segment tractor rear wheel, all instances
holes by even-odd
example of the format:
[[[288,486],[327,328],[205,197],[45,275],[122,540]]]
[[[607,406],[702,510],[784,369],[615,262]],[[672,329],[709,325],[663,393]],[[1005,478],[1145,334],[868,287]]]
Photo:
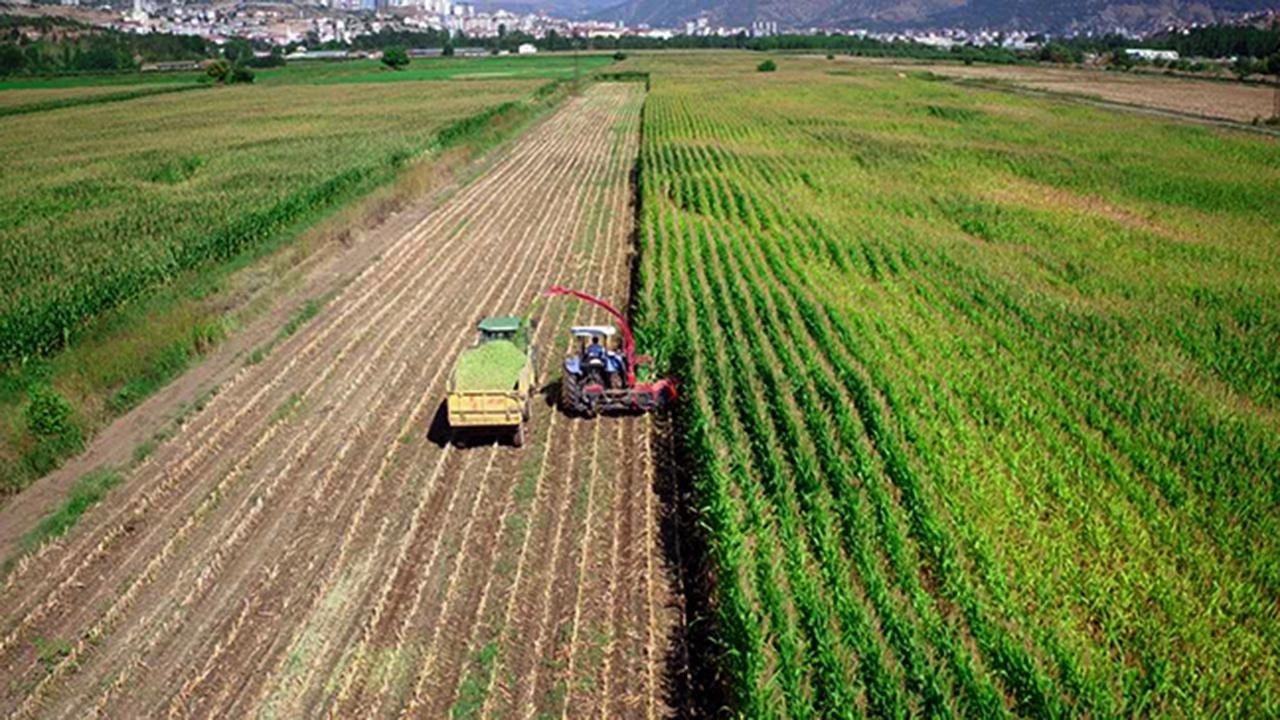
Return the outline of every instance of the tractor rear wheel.
[[[511,442],[513,447],[519,448],[523,446],[525,438],[524,423],[518,425],[512,435]]]
[[[565,413],[577,414],[583,412],[581,392],[576,376],[566,373],[562,378],[560,388],[560,402],[561,408]]]

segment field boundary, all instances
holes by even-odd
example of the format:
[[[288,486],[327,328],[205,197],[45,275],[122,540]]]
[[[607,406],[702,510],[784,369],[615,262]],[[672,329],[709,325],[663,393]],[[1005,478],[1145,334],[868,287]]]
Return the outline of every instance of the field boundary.
[[[660,505],[657,543],[674,585],[672,589],[679,616],[661,665],[666,705],[676,710],[676,717],[716,717],[729,705],[730,692],[718,658],[721,633],[714,607],[715,579],[709,557],[709,547],[698,509],[691,471],[696,460],[685,444],[684,413],[679,408],[656,413],[647,440],[654,447],[653,491]],[[642,317],[643,263],[646,245],[642,240],[644,207],[646,106],[642,104],[638,132],[639,149],[629,179],[632,213],[627,311],[634,328],[652,346],[645,349],[655,357],[654,373],[675,376],[678,384],[680,365],[670,354],[683,354],[683,349],[657,345],[659,337],[649,337],[649,318]],[[644,81],[648,100],[650,73],[626,73],[626,81]]]
[[[601,82],[644,82],[646,94],[651,90],[651,73],[643,71],[617,71],[613,72],[598,72],[592,78]]]

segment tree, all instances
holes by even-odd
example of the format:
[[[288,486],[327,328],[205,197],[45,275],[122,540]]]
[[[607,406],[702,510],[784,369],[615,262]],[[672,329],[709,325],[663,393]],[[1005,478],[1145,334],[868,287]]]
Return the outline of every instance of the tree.
[[[1058,64],[1077,63],[1083,60],[1083,52],[1077,48],[1068,47],[1064,44],[1056,42],[1050,42],[1041,47],[1037,55],[1038,59],[1043,62],[1049,62]]]
[[[573,47],[568,38],[560,35],[554,30],[548,30],[543,41],[546,49],[552,51],[558,51],[571,49]]]
[[[219,58],[211,61],[206,65],[206,74],[217,83],[224,83],[227,79],[231,71],[231,64],[225,59]]]
[[[773,72],[777,70],[777,65],[772,59],[766,60],[757,66],[757,70],[760,72]]]
[[[1126,50],[1122,48],[1118,48],[1111,51],[1109,65],[1124,70],[1129,70],[1134,66],[1135,62],[1132,56],[1130,56]]]
[[[1233,73],[1241,80],[1254,73],[1257,72],[1258,68],[1253,59],[1245,56],[1238,56],[1232,64],[1231,68]]]
[[[74,62],[73,69],[91,71],[108,71],[126,68],[132,65],[132,59],[122,47],[115,46],[107,38],[94,38],[87,49],[80,53]]]
[[[18,72],[22,70],[25,63],[25,59],[21,50],[18,46],[8,43],[0,44],[0,75],[4,75]]]
[[[410,63],[410,59],[407,53],[403,48],[396,47],[392,47],[384,50],[382,58],[382,63],[393,70],[399,70],[404,68]]]
[[[450,42],[446,42],[444,46],[442,51],[442,55],[446,57],[453,57],[455,53],[454,45]]]
[[[250,60],[254,57],[253,46],[247,41],[240,38],[234,38],[227,41],[222,48],[222,54],[228,61],[234,65],[242,64]]]
[[[255,78],[255,74],[250,68],[240,65],[236,65],[231,71],[228,82],[234,84],[252,84]]]

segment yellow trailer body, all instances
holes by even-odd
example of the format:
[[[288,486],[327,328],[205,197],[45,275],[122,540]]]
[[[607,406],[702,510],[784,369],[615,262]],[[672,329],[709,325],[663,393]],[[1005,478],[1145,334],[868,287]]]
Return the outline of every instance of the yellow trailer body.
[[[476,345],[462,353],[449,379],[446,401],[447,418],[455,442],[462,444],[467,436],[493,433],[508,434],[516,446],[523,444],[523,424],[529,417],[532,396],[536,383],[533,345],[528,342],[526,327],[519,318],[489,318],[480,323],[480,338]]]
[[[532,388],[532,368],[527,368],[521,372],[520,381],[511,390],[484,389],[464,390],[451,383],[447,399],[448,420],[452,427],[496,427],[520,425],[526,420],[529,399]]]

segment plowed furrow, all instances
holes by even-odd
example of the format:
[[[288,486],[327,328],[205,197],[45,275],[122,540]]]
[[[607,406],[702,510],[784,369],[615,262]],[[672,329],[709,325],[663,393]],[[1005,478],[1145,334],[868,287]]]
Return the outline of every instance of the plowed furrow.
[[[593,514],[599,483],[599,460],[601,429],[606,423],[598,422],[591,428],[589,446],[584,458],[572,471],[575,481],[568,516],[559,539],[562,551],[551,581],[544,590],[542,627],[532,652],[535,661],[530,673],[522,680],[523,690],[517,716],[525,717],[537,714],[551,715],[559,710],[568,689],[577,624],[581,617],[581,589],[585,579],[581,574],[591,550],[586,543],[591,536]]]
[[[544,227],[548,231],[553,231],[548,233],[553,237],[557,235],[554,225],[548,225],[542,222],[540,227]],[[360,671],[350,669],[354,666],[348,666],[346,673],[347,678],[352,678],[360,673]],[[557,214],[557,210],[553,205],[550,209],[550,213]],[[361,648],[366,647],[362,643]],[[383,680],[388,679],[384,676]]]
[[[613,603],[610,613],[612,620],[608,667],[610,673],[604,715],[608,717],[636,717],[643,714],[643,666],[641,662],[646,630],[636,611],[644,591],[644,579],[638,575],[643,571],[645,549],[640,547],[643,537],[643,488],[636,487],[640,469],[639,458],[634,456],[622,467],[618,501],[620,520],[617,531],[620,539],[616,556]],[[630,453],[635,451],[632,428],[624,426],[621,432],[623,445]]]
[[[563,691],[562,707],[558,711],[553,707],[542,708],[542,712],[563,717],[587,717],[593,715],[593,702],[611,629],[608,622],[609,594],[612,579],[611,552],[618,512],[618,491],[617,472],[621,462],[615,453],[619,446],[621,423],[610,423],[606,429],[602,423],[597,429],[593,441],[604,446],[596,452],[594,472],[596,486],[592,494],[592,506],[586,531],[583,535],[578,580],[570,625],[569,656],[556,682]]]
[[[537,684],[536,670],[540,663],[556,661],[542,657],[547,648],[547,606],[551,598],[551,590],[566,555],[563,550],[577,545],[566,537],[566,529],[572,527],[571,504],[583,484],[577,470],[581,449],[588,441],[578,422],[567,430],[570,434],[567,452],[549,454],[549,463],[539,480],[537,503],[532,513],[533,524],[525,538],[525,545],[544,549],[533,557],[522,551],[515,586],[500,624],[502,639],[495,669],[490,677],[482,713],[514,718],[526,712],[530,695]],[[624,217],[625,193],[616,193],[619,181],[608,199],[608,214],[598,219],[603,222],[602,252],[598,255],[594,246],[586,273],[578,280],[578,286],[600,294],[611,294],[611,271],[619,266],[617,256],[625,254],[617,221]],[[628,165],[620,157],[613,169],[616,178]]]
[[[527,284],[514,284],[498,282],[494,281],[479,284],[483,287],[489,287],[491,292],[503,289],[503,301],[508,305],[500,305],[495,310],[511,311],[518,302],[512,297],[512,293],[518,295],[532,290]],[[499,237],[509,236],[511,224],[528,223],[531,218],[516,212],[503,212],[501,208],[496,208],[489,216],[508,218],[506,225],[497,232]],[[517,254],[511,255],[518,266],[540,268],[546,261],[546,244],[544,243],[537,262]],[[404,466],[415,467],[430,458],[425,457],[406,457]],[[482,306],[495,304],[486,298],[471,296],[470,304]],[[387,539],[387,533],[379,531],[375,544],[378,548]],[[433,387],[421,397],[438,396],[438,388]],[[309,664],[311,668],[324,667],[324,662],[313,661]],[[303,687],[311,687],[310,678],[306,678],[299,684]],[[322,656],[329,651],[333,644],[327,642],[325,647],[320,654]],[[462,339],[467,336],[465,330],[460,330],[455,334]],[[358,586],[353,592],[353,599],[360,597]],[[316,601],[325,596],[324,592],[313,595]],[[354,602],[350,604],[354,608],[364,607],[362,603]],[[540,246],[532,243],[525,243],[525,247],[536,248]],[[376,477],[381,481],[383,474],[380,467]],[[338,621],[329,623],[341,627],[342,623],[340,619],[335,619]],[[320,629],[308,625],[308,632]],[[572,164],[561,169],[573,170]],[[448,367],[452,362],[441,364],[441,367]],[[262,653],[255,653],[252,657],[262,657]],[[466,292],[459,292],[459,297],[465,297]],[[460,311],[458,315],[465,315],[465,311]],[[339,563],[331,566],[336,567],[342,565]],[[264,676],[273,674],[264,672]],[[527,201],[528,198],[519,198]],[[327,638],[330,634],[325,632]]]
[[[498,612],[505,606],[490,600],[505,599],[512,588],[511,576],[502,569],[516,566],[516,556],[525,548],[520,540],[525,530],[529,499],[524,498],[526,483],[539,476],[551,449],[549,438],[556,425],[559,415],[535,413],[530,434],[536,455],[506,456],[495,478],[501,478],[499,491],[504,497],[500,515],[487,524],[480,534],[479,553],[470,556],[476,567],[484,569],[485,578],[477,599],[472,604],[476,611],[468,631],[456,634],[466,639],[454,662],[466,663],[488,654],[486,648],[497,648],[496,639],[500,633]],[[445,672],[428,672],[425,664],[418,671],[418,678],[409,701],[402,709],[401,716],[439,716],[455,696],[446,689],[453,686]],[[469,667],[467,682],[473,687],[484,687],[489,678],[486,665]],[[540,375],[546,378],[557,355],[547,353],[543,359]],[[549,313],[556,327],[565,314],[561,306]],[[459,627],[447,619],[440,622],[445,629]],[[464,706],[470,699],[458,699]],[[430,711],[423,708],[430,704]]]

